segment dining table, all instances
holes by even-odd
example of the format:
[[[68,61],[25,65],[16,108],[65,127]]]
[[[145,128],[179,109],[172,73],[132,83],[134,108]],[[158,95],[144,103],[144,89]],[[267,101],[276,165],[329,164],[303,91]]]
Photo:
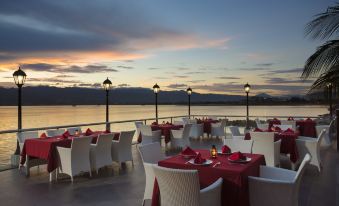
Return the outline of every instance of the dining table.
[[[199,175],[200,189],[202,189],[214,183],[218,178],[223,177],[221,206],[249,206],[249,197],[248,176],[259,176],[260,165],[265,165],[265,159],[263,155],[257,154],[243,154],[246,156],[251,158],[251,161],[247,163],[235,163],[228,160],[229,155],[219,155],[215,158],[210,158],[210,150],[194,150],[200,153],[203,158],[210,159],[214,162],[210,165],[196,165],[189,163],[187,159],[180,155],[180,154],[158,162],[158,165],[163,167],[176,169],[197,170]],[[158,206],[160,201],[160,190],[155,178],[152,199],[152,206]]]
[[[208,136],[211,132],[212,123],[216,123],[220,122],[219,120],[209,119],[195,119],[197,120],[197,124],[199,124],[203,123],[203,127],[204,133],[206,133]]]
[[[161,134],[164,136],[165,142],[166,143],[170,142],[171,136],[171,130],[178,130],[184,127],[182,126],[184,125],[177,125],[170,123],[164,123],[162,124],[152,124],[151,127],[152,131],[159,130],[161,130]]]
[[[298,148],[297,149],[296,139],[298,138],[299,134],[298,132],[291,132],[281,131],[277,132],[271,131],[269,132],[274,132],[274,140],[276,141],[281,140],[280,151],[281,154],[289,154],[290,156],[290,160],[292,163],[296,163],[298,161],[299,157]],[[245,136],[245,140],[250,140],[251,138],[250,133],[246,133]]]
[[[313,120],[308,118],[309,119],[301,120],[296,120],[296,126],[297,126],[300,133],[300,136],[315,137],[317,137],[316,128],[316,121]],[[274,125],[280,125],[281,123],[282,122],[278,119],[274,118],[275,119],[268,120],[269,126],[270,127],[272,127]]]
[[[57,147],[65,147],[70,148],[74,138],[80,138],[86,136],[84,132],[83,134],[76,136],[70,136],[66,138],[63,135],[43,138],[36,138],[26,139],[21,153],[21,157],[20,164],[24,166],[26,159],[37,158],[42,159],[47,161],[47,172],[52,173],[58,166]],[[96,131],[91,134],[86,135],[92,137],[92,144],[96,143],[99,135],[108,133],[105,131]],[[119,140],[120,133],[113,132],[113,140]]]

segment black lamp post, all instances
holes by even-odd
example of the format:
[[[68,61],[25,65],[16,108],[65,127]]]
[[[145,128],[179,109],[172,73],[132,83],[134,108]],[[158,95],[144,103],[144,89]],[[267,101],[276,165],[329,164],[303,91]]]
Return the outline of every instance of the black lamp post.
[[[108,78],[107,76],[107,78],[103,83],[103,88],[105,89],[106,93],[106,130],[109,131],[110,131],[109,116],[109,91],[112,85],[112,83]]]
[[[158,94],[160,90],[160,88],[157,84],[157,83],[153,86],[153,90],[155,95],[155,102],[156,116],[156,123],[158,123]]]
[[[249,98],[250,86],[247,82],[244,86],[244,89],[246,93],[246,111],[247,109],[246,118],[246,129],[249,129]]]
[[[192,89],[190,87],[187,89],[188,99],[188,115],[190,119],[190,105],[191,101],[190,98],[192,93]]]
[[[13,73],[13,76],[15,84],[18,86],[18,131],[21,132],[20,130],[22,129],[22,112],[21,91],[23,85],[24,85],[26,78],[26,74],[19,66],[19,69]],[[15,153],[17,156],[20,152],[19,143],[17,140],[17,147]]]
[[[330,119],[332,119],[332,114],[333,116],[332,111],[332,90],[333,86],[332,83],[328,83],[327,85],[328,91],[329,105],[330,115]]]

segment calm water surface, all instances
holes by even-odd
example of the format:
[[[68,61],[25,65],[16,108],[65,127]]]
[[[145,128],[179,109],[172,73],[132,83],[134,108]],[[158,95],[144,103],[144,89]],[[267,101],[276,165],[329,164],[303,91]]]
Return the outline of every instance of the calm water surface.
[[[41,127],[85,123],[101,122],[105,121],[105,106],[25,106],[23,109],[23,128]],[[250,106],[250,116],[267,116],[271,115],[284,116],[315,116],[326,113],[328,109],[324,106]],[[110,121],[149,118],[154,118],[154,106],[146,105],[147,106],[137,105],[119,105],[110,107]],[[214,114],[227,115],[246,115],[246,106],[191,106],[191,114],[197,114],[210,115]],[[10,156],[14,151],[16,144],[16,134],[0,134],[0,164],[8,164]],[[10,106],[0,107],[0,130],[17,129],[17,108]],[[163,105],[159,105],[159,117],[163,116],[178,116],[187,114],[187,106]],[[134,123],[126,123],[122,124],[112,125],[112,130],[115,131],[134,129]],[[90,128],[97,130],[103,130],[105,126],[94,126]],[[87,127],[82,129],[87,129]]]

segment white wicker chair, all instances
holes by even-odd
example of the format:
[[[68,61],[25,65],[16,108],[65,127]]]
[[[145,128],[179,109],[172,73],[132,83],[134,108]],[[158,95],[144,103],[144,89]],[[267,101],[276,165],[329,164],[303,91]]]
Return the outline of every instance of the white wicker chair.
[[[269,126],[269,124],[267,123],[257,123],[257,128],[258,128],[262,130],[267,130]]]
[[[249,188],[250,206],[288,206],[298,206],[299,192],[300,185],[301,179],[305,170],[305,166],[309,163],[311,158],[309,154],[306,154],[297,172],[289,170],[279,168],[260,166],[260,176],[256,177],[248,176],[249,184]]]
[[[274,167],[280,165],[280,148],[281,140],[274,142],[274,133],[272,132],[250,132],[251,138],[253,140],[252,153],[257,154],[263,154],[265,157],[266,165]]]
[[[319,136],[322,131],[325,130],[325,133],[323,138],[321,142],[321,146],[323,147],[327,147],[331,146],[331,140],[329,131],[330,129],[330,125],[320,125],[316,126],[317,137],[318,136]]]
[[[62,135],[65,131],[65,129],[53,129],[49,130],[46,130],[47,136],[50,137],[58,136]]]
[[[57,147],[60,162],[59,165],[59,173],[63,173],[67,174],[72,177],[71,178],[72,183],[73,181],[73,177],[76,175],[80,174],[82,172],[89,172],[89,175],[92,176],[90,162],[90,145],[92,138],[90,137],[83,137],[79,138],[73,138],[71,148],[59,147]]]
[[[291,125],[286,125],[282,124],[280,125],[276,124],[272,125],[275,127],[279,127],[280,129],[284,131],[285,130],[289,129],[289,128],[293,130],[296,130],[292,128],[294,127]]]
[[[320,144],[326,133],[326,132],[325,128],[324,130],[320,132],[320,133],[316,139],[315,138],[299,136],[296,140],[299,156],[303,156],[309,153],[310,154],[312,158],[310,164],[314,165],[318,167],[319,172],[321,172],[321,167],[322,167],[321,163],[320,152]]]
[[[232,138],[235,139],[244,139],[245,137],[245,135],[242,135],[239,130],[239,127],[237,126],[229,126],[229,128],[231,132]]]
[[[233,152],[239,151],[243,153],[252,153],[252,150],[253,140],[249,140],[235,139],[224,139],[224,144],[231,148],[232,153]]]
[[[102,167],[107,166],[112,164],[111,147],[113,136],[113,134],[102,134],[98,136],[98,138],[96,144],[91,144],[90,151],[90,157],[91,169],[96,171],[98,174],[98,169]]]
[[[209,205],[220,206],[221,204],[221,191],[223,179],[221,177],[215,182],[202,190],[200,190],[200,186],[198,172],[197,170],[186,170],[165,168],[155,165],[153,167],[156,178],[159,186],[160,192],[161,205],[164,206],[204,206],[211,206]]]
[[[177,130],[171,130],[171,147],[176,148],[180,147],[182,148],[190,145],[189,136],[192,124],[186,124],[183,129]]]
[[[204,124],[202,123],[200,124],[192,124],[190,132],[190,135],[189,136],[194,139],[200,139],[198,138],[203,137],[204,133]]]
[[[220,136],[226,137],[225,129],[226,125],[226,119],[224,119],[219,123],[211,123],[211,136],[222,137]]]
[[[145,200],[149,200],[152,199],[153,189],[155,177],[153,169],[153,164],[156,164],[161,160],[165,159],[166,157],[162,151],[161,152],[161,147],[159,143],[155,142],[156,143],[152,143],[144,145],[140,145],[138,148],[140,154],[143,162],[145,172],[146,180],[143,204],[144,206]]]
[[[197,119],[189,119],[189,123],[192,124],[197,124]]]
[[[39,135],[37,131],[34,131],[30,132],[25,132],[17,133],[17,139],[19,143],[20,151],[20,155],[21,153],[26,139],[30,139],[39,138]],[[41,165],[47,164],[47,161],[42,159],[35,158],[29,159],[31,158],[27,155],[26,154],[25,168],[26,177],[30,175],[30,168]],[[19,165],[19,169],[21,167],[20,163]]]
[[[135,121],[136,130],[136,134],[138,138],[141,133],[140,128],[140,127],[145,124],[141,121]]]
[[[69,135],[73,135],[78,131],[80,134],[82,132],[80,127],[70,127],[72,128],[67,128],[67,131],[71,134]]]
[[[151,127],[147,125],[141,125],[140,128],[141,133],[142,137],[142,141],[141,144],[148,144],[154,142],[160,142],[161,138],[161,130],[152,131]]]
[[[184,124],[188,124],[190,119],[187,117],[183,117],[182,120]]]
[[[173,124],[176,125],[183,125],[187,124],[183,121],[180,121],[177,120],[173,121]]]
[[[133,137],[135,132],[135,130],[131,131],[122,131],[120,135],[120,137],[118,141],[114,140],[112,142],[112,148],[111,150],[112,160],[118,162],[119,164],[123,162],[130,161],[132,161],[132,165],[134,165],[132,154],[132,150],[131,146]]]

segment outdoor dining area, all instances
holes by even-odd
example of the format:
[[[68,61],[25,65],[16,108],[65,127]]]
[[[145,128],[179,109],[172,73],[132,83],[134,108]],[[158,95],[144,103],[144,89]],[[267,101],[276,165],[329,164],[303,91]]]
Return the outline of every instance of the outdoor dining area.
[[[240,131],[242,127],[228,125],[230,120],[214,116],[203,116],[194,118],[186,117],[169,122],[158,123],[157,121],[147,124],[143,121],[135,121],[135,131],[126,131],[112,132],[108,130],[100,131],[93,131],[89,127],[83,132],[81,127],[72,128],[47,130],[41,133],[35,132],[23,132],[18,135],[21,156],[20,165],[21,174],[30,175],[31,167],[45,165],[51,182],[56,184],[70,182],[77,185],[77,180],[87,176],[89,183],[107,172],[107,168],[118,167],[118,175],[127,170],[132,173],[141,173],[135,166],[135,159],[140,159],[139,165],[145,174],[144,184],[138,186],[144,195],[140,203],[144,205],[254,205],[298,205],[300,188],[304,173],[310,168],[316,168],[317,173],[311,175],[320,175],[323,171],[323,164],[320,151],[332,147],[334,120],[330,121],[328,125],[319,125],[315,119],[274,118],[265,120],[255,119],[256,126],[252,128],[244,128],[244,133]],[[125,164],[130,160],[131,164]]]

